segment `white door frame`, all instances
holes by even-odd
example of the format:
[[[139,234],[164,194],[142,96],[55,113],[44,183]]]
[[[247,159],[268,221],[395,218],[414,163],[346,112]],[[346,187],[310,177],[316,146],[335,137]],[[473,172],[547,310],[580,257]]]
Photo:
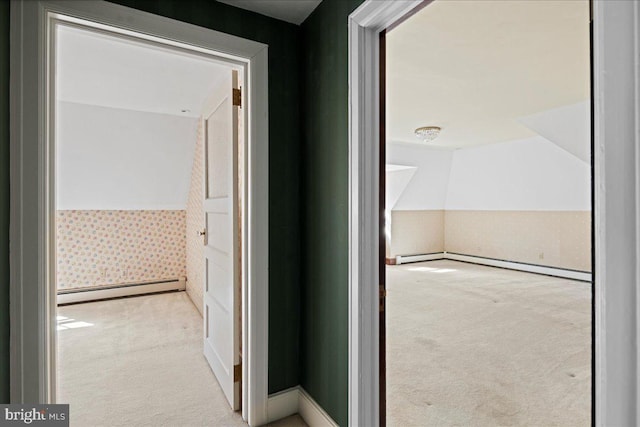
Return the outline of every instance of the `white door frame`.
[[[55,270],[55,238],[53,225],[55,176],[53,128],[52,63],[54,56],[53,28],[58,20],[81,21],[96,28],[109,28],[125,35],[203,54],[243,66],[248,96],[243,101],[247,126],[246,151],[247,213],[246,283],[243,298],[243,417],[251,426],[267,423],[268,375],[268,56],[268,45],[103,1],[43,0],[26,1],[12,0],[11,5],[10,86],[11,90],[10,131],[11,222],[10,227],[10,402],[51,403],[55,401],[56,377],[55,366],[56,309]]]
[[[595,425],[636,425],[640,421],[639,378],[640,362],[636,346],[640,344],[640,320],[637,316],[640,302],[640,292],[636,291],[640,278],[640,64],[640,42],[636,41],[640,30],[640,3],[627,1],[593,0],[594,157],[595,313],[594,333],[595,337]],[[386,2],[367,0],[349,16],[349,214],[349,425],[379,425],[378,325],[379,153],[379,79],[378,75],[379,33],[423,2],[419,0]]]

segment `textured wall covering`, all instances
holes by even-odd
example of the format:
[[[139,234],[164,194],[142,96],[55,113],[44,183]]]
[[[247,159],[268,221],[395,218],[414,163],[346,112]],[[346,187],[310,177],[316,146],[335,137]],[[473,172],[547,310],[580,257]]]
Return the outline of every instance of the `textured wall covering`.
[[[302,25],[304,49],[303,65],[304,89],[304,152],[302,158],[302,174],[304,185],[304,198],[301,204],[304,214],[304,233],[302,295],[301,371],[300,384],[327,412],[340,425],[347,426],[348,411],[348,36],[347,17],[360,4],[361,0],[324,0]]]
[[[392,211],[391,234],[391,238],[388,257],[393,257],[400,255],[427,254],[445,251],[444,221],[445,215],[443,210],[399,210]]]
[[[82,211],[70,210],[57,212],[56,222],[57,232],[57,280],[59,288],[71,288],[182,277],[186,275],[186,260],[185,211]]]
[[[449,252],[470,255],[590,272],[591,268],[591,212],[583,211],[445,211],[445,249]]]
[[[197,234],[204,228],[204,212],[203,208],[204,186],[203,151],[202,127],[199,125],[198,129],[191,175],[191,181],[188,196],[186,214],[186,261],[187,279],[186,290],[194,304],[202,315],[203,309],[204,271],[204,251],[203,238]]]
[[[591,271],[591,211],[473,211],[441,210],[439,211],[392,211],[391,241],[388,247],[387,257],[433,253],[442,251],[559,268],[583,271]]]

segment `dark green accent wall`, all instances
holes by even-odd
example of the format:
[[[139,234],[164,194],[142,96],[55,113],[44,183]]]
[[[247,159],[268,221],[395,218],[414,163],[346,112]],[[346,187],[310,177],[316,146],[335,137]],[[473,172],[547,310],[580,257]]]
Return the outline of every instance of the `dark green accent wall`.
[[[9,1],[0,1],[0,51],[0,181],[0,403],[5,403],[9,401],[9,234],[9,123]]]
[[[269,392],[273,393],[299,384],[299,351],[301,254],[300,179],[301,134],[299,106],[300,93],[299,68],[301,45],[297,26],[210,0],[113,0],[116,3],[264,43],[269,45],[269,151],[270,183],[269,225],[270,241],[269,284]],[[0,121],[1,125],[0,144],[0,400],[8,401],[8,230],[7,219],[9,211],[8,170],[8,70],[9,8],[7,0],[0,0],[0,88]]]
[[[302,160],[303,182],[303,270],[300,365],[300,384],[327,412],[339,425],[346,426],[348,421],[348,23],[348,16],[363,0],[324,0],[301,27],[304,46],[302,67],[304,95],[303,122],[304,147]]]

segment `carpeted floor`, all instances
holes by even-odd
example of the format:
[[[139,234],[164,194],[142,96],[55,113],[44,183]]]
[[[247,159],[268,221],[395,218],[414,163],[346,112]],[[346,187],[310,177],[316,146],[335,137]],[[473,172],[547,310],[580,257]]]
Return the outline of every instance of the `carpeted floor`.
[[[589,426],[591,409],[591,285],[587,283],[444,260],[387,267],[387,422],[392,426]]]
[[[58,307],[58,317],[58,402],[70,404],[71,425],[77,427],[122,426],[246,426],[240,415],[231,410],[202,353],[202,318],[184,292],[178,292]],[[297,415],[273,424],[279,427],[301,427],[307,424]]]
[[[586,283],[451,261],[434,261],[388,267],[387,330],[388,426],[554,426],[586,426],[590,424],[591,382],[591,287]],[[202,320],[185,293],[173,293],[59,307],[59,402],[70,402],[71,426],[244,426],[240,415],[231,411],[202,354]],[[306,426],[298,415],[274,424],[280,426]]]

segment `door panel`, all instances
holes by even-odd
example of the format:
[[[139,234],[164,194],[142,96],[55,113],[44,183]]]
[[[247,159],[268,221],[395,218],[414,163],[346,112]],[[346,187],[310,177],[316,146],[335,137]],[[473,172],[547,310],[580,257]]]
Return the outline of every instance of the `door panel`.
[[[240,365],[240,349],[241,319],[239,298],[240,278],[240,260],[238,206],[238,107],[233,105],[233,89],[237,89],[237,71],[232,71],[219,85],[210,98],[204,111],[203,120],[205,159],[205,189],[204,206],[206,231],[205,236],[205,289],[204,296],[205,320],[204,354],[233,410],[240,410],[240,380],[235,367]]]
[[[215,236],[215,239],[207,239],[207,249],[218,250],[220,255],[228,255],[227,247],[231,241],[231,237],[233,232],[228,225],[229,218],[229,214],[225,212],[206,211],[206,224],[207,230],[211,236]]]
[[[231,94],[219,103],[206,120],[207,156],[206,162],[208,166],[207,171],[207,198],[212,199],[228,197],[231,189],[229,183],[230,177],[228,171],[228,167],[232,161],[232,148],[229,143],[230,131],[229,127],[233,125],[228,121],[232,120],[230,112],[232,108],[231,101]]]

